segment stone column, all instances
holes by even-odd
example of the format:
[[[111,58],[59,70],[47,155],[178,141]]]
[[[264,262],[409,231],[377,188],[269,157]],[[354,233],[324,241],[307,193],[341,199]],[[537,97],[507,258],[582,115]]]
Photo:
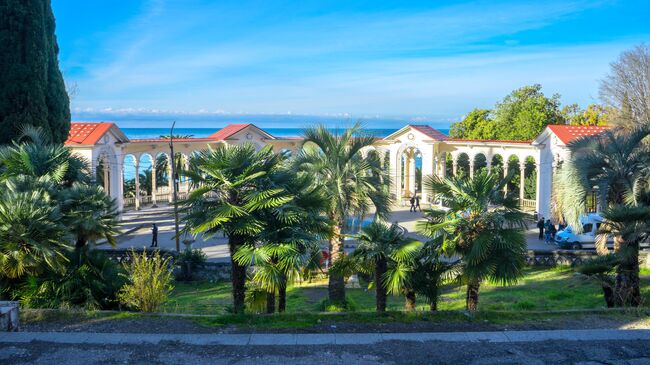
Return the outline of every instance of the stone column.
[[[486,169],[488,174],[491,174],[492,166],[492,158],[493,157],[490,156],[486,157]]]
[[[541,195],[540,192],[542,187],[541,186],[542,181],[541,178],[542,173],[541,172],[541,164],[537,161],[535,165],[536,171],[536,187],[535,196],[536,206],[535,210],[539,213],[540,212],[542,207],[542,203],[540,199]],[[550,204],[550,200],[549,198],[549,202]]]
[[[446,158],[446,154],[444,154],[439,158],[440,168],[440,172],[439,176],[443,178],[447,177],[446,176],[446,162],[447,162]]]
[[[167,170],[168,178],[168,201],[169,203],[173,203],[173,190],[174,178],[172,175],[172,167],[171,162],[168,166]]]
[[[458,163],[457,156],[453,155],[452,156],[452,172],[454,177],[456,177],[458,172]]]
[[[138,157],[134,157],[135,177],[135,209],[138,210],[140,209],[140,189],[139,168],[139,162]]]
[[[154,157],[151,168],[151,186],[152,193],[151,199],[152,203],[152,207],[157,207],[157,200],[156,196],[157,192],[156,173],[156,161]]]
[[[410,174],[409,179],[410,184],[409,189],[413,196],[416,192],[416,174],[415,155],[415,151],[412,151],[411,155],[409,159],[409,170]]]
[[[522,161],[521,163],[520,161],[520,189],[519,196],[520,202],[522,202],[523,204],[524,194],[525,172],[526,162]]]
[[[508,161],[505,161],[503,165],[503,176],[505,179],[508,175],[509,171],[509,165]],[[504,184],[504,194],[507,194],[508,192],[508,183]]]
[[[410,186],[410,159],[408,151],[404,151],[404,170],[403,174],[404,182],[404,186],[403,190],[406,197],[410,197],[410,190],[409,192]]]
[[[472,178],[474,177],[475,161],[475,156],[469,160],[469,174],[470,178]]]
[[[109,195],[111,194],[109,168],[108,161],[105,159],[103,162],[103,183],[104,189],[106,194]]]

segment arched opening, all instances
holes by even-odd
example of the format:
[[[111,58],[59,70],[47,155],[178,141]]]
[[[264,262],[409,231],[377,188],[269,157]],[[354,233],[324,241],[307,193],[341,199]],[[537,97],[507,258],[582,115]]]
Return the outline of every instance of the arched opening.
[[[516,197],[519,193],[520,179],[520,171],[519,158],[515,155],[513,155],[508,158],[507,171],[506,175],[510,177],[506,186],[506,191],[511,194],[515,194]]]
[[[408,147],[402,152],[400,160],[401,166],[401,181],[402,197],[409,198],[422,193],[422,153],[415,147]]]
[[[538,172],[536,166],[536,162],[534,158],[528,155],[525,160],[524,176],[523,199],[521,203],[523,209],[529,211],[536,211],[537,184],[537,176]]]
[[[496,174],[500,175],[498,176],[503,176],[503,172],[504,164],[503,157],[500,155],[495,155],[492,157],[491,164],[491,173]]]
[[[468,176],[470,172],[470,159],[467,153],[460,153],[457,158],[457,166],[456,175],[459,176]]]
[[[153,176],[152,177],[154,163],[153,158],[149,153],[144,153],[140,155],[139,166],[139,176],[140,194],[141,204],[152,204],[152,191],[154,184],[152,180]]]
[[[159,152],[156,156],[155,161],[156,183],[156,193],[158,201],[170,201],[171,194],[170,175],[171,175],[169,163],[169,156],[167,153]]]
[[[474,157],[474,174],[481,172],[486,172],[487,170],[487,160],[486,156],[482,153],[477,153]]]
[[[124,208],[135,206],[136,187],[135,180],[135,171],[136,157],[132,154],[128,154],[124,156],[123,165],[123,186]]]
[[[95,171],[95,182],[103,188],[107,195],[111,195],[110,179],[111,181],[111,166],[110,161],[107,155],[104,153],[98,157],[96,164]]]

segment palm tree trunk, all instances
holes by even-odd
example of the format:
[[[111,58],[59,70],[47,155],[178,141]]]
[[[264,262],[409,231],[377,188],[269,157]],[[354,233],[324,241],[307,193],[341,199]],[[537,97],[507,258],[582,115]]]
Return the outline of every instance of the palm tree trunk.
[[[285,312],[286,308],[286,286],[280,286],[278,290],[278,312],[283,313],[281,312]]]
[[[245,295],[246,273],[246,266],[240,265],[237,261],[233,259],[234,255],[238,248],[244,244],[244,240],[242,236],[232,235],[229,238],[229,246],[231,261],[231,277],[232,285],[233,309],[235,314],[243,314],[245,310]]]
[[[467,286],[466,301],[466,309],[469,311],[476,311],[478,306],[479,293],[480,283],[477,281],[470,281]]]
[[[624,259],[622,263],[617,267],[617,272],[615,281],[614,296],[615,304],[618,306],[639,306],[641,302],[639,272],[639,268],[638,245],[633,244],[630,246],[623,246],[622,251]]]
[[[430,311],[434,312],[437,311],[437,306],[439,294],[438,295],[438,290],[437,288],[432,292],[428,294],[430,294],[428,298],[430,306]]]
[[[601,286],[602,287],[605,301],[608,308],[611,308],[615,307],[614,291],[612,287],[607,283],[602,283]]]
[[[275,311],[275,303],[276,297],[275,292],[268,292],[267,295],[266,302],[267,306],[266,310],[268,314],[273,314]]]
[[[385,312],[386,310],[387,293],[386,289],[383,284],[382,280],[387,268],[386,259],[382,258],[377,261],[375,269],[375,278],[376,300],[376,312]]]
[[[410,289],[405,289],[405,310],[408,311],[414,311],[416,307],[416,294],[414,290]]]
[[[343,223],[339,220],[335,220],[337,223],[334,228],[333,235],[329,242],[330,266],[344,254],[343,240],[341,234]],[[341,303],[345,301],[345,283],[344,278],[329,274],[328,290],[329,300],[333,303]]]

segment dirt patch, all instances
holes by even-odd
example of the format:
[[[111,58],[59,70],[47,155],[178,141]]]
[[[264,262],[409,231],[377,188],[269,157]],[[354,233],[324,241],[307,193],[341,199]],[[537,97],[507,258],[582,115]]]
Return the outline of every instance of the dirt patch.
[[[82,316],[32,321],[23,325],[21,330],[32,332],[87,332],[110,333],[248,333],[252,332],[263,333],[361,333],[394,332],[398,333],[419,332],[445,332],[531,330],[582,329],[650,329],[650,320],[646,314],[632,314],[606,313],[604,314],[579,314],[537,319],[531,315],[530,319],[518,321],[478,320],[474,318],[436,319],[420,319],[405,321],[379,321],[370,316],[357,320],[344,317],[330,316],[315,320],[314,324],[306,324],[302,326],[286,325],[280,320],[264,325],[255,324],[254,317],[240,324],[230,324],[218,326],[203,325],[200,319],[195,320],[191,317],[145,316],[138,316],[122,318],[109,317],[101,318],[83,318]]]

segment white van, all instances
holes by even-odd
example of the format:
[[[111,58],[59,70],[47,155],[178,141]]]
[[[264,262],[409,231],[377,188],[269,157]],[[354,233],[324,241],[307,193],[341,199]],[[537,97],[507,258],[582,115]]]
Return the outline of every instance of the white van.
[[[597,213],[591,213],[580,217],[580,222],[582,225],[582,233],[577,234],[573,232],[572,228],[568,227],[556,233],[555,238],[555,243],[562,249],[595,249],[595,243],[598,230],[604,219]],[[608,246],[612,244],[611,238],[608,238]]]
[[[583,232],[579,234],[575,234],[570,227],[556,233],[555,242],[560,249],[595,249],[595,242],[598,230],[603,222],[603,218],[597,213],[591,213],[580,217],[580,223],[582,224]],[[650,239],[639,243],[639,249],[646,250],[650,249]],[[613,248],[613,241],[612,237],[608,237],[607,242],[607,248]]]

